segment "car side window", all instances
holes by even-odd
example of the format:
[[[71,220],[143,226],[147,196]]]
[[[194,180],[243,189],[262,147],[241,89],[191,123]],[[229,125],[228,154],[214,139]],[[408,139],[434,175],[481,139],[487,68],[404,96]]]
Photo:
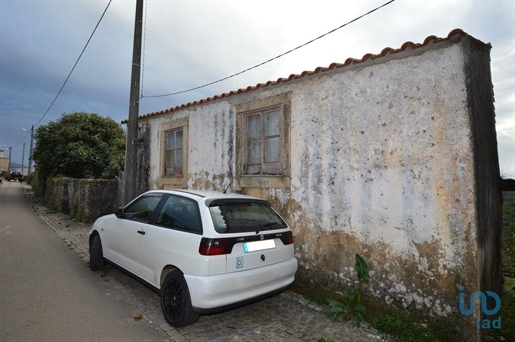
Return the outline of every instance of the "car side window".
[[[202,232],[202,227],[198,203],[190,199],[172,195],[167,199],[157,217],[156,225],[194,233],[201,234]]]
[[[138,199],[127,207],[124,211],[124,218],[135,221],[147,223],[156,207],[162,198],[162,194],[153,194],[151,195],[143,196]]]

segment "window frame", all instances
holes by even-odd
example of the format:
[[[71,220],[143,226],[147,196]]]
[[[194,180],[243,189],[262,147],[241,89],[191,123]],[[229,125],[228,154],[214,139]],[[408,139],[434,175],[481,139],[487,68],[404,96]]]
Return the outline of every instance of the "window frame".
[[[123,218],[131,221],[143,223],[150,223],[152,220],[157,208],[159,209],[160,203],[163,199],[163,194],[159,193],[153,193],[145,195],[139,197],[125,207],[123,209]],[[139,211],[135,210],[130,212],[130,209],[138,206],[143,202],[147,201],[151,201],[152,199],[156,199],[157,201],[152,209],[148,208],[149,209],[143,211]],[[144,220],[140,215],[147,210],[151,210],[150,214]]]
[[[284,134],[284,113],[285,111],[284,104],[280,104],[241,113],[242,123],[241,122],[242,134],[241,138],[243,151],[242,154],[242,174],[251,176],[254,175],[283,175],[284,153],[283,148],[285,139]],[[260,119],[260,139],[253,138],[252,140],[260,140],[261,156],[261,164],[249,164],[249,146],[248,141],[250,140],[248,136],[248,118],[259,115]],[[266,161],[266,151],[265,142],[267,139],[279,137],[279,144],[278,148],[279,157],[279,161],[269,162]],[[266,135],[265,128],[265,116],[276,111],[278,111],[279,119],[279,134],[273,135]]]
[[[281,93],[264,91],[253,94],[258,95],[246,97],[244,101],[235,104],[236,116],[235,150],[236,165],[235,176],[235,189],[242,193],[261,198],[267,198],[266,190],[271,188],[280,189],[287,192],[291,191],[291,152],[292,115],[292,92],[287,90]],[[281,128],[282,140],[280,148],[281,150],[281,160],[280,169],[277,174],[247,174],[245,171],[245,163],[246,163],[244,151],[245,146],[244,125],[244,115],[253,112],[258,111],[281,106]]]
[[[166,177],[183,177],[184,175],[184,134],[185,136],[183,127],[178,127],[164,132],[165,136],[164,139],[165,143],[164,154],[164,166],[163,175]],[[174,166],[170,168],[174,170],[170,173],[167,172],[167,155],[169,151],[173,151],[173,158]],[[174,149],[168,149],[168,135],[173,133],[174,137]],[[180,150],[181,152],[181,159],[180,172],[175,172],[175,170],[179,168],[176,164],[176,159],[177,155],[175,154]],[[177,148],[177,132],[182,132],[181,149]]]
[[[199,235],[203,235],[203,227],[201,214],[198,202],[192,199],[174,194],[169,194],[163,201],[162,205],[158,209],[155,216],[154,225],[162,228],[172,230]],[[176,204],[191,205],[195,207],[198,221],[199,230],[187,229],[183,227],[175,226],[166,223],[161,221],[166,213],[168,206],[174,204],[169,202],[173,202]],[[187,204],[184,203],[187,202]]]
[[[271,230],[284,229],[289,228],[287,224],[277,212],[272,207],[267,201],[251,200],[244,201],[224,200],[214,200],[208,207],[209,211],[215,230],[219,234],[228,234],[258,232],[265,232]],[[243,223],[249,223],[252,221],[263,223],[263,226],[252,225],[248,224],[244,225]],[[243,210],[238,209],[243,206]],[[246,208],[252,208],[248,211]],[[234,212],[233,216],[230,212]],[[259,220],[255,220],[256,216]],[[238,225],[239,222],[243,224]],[[237,216],[241,216],[239,219]]]
[[[158,137],[160,152],[159,179],[157,185],[160,189],[182,189],[187,188],[188,162],[189,150],[188,148],[189,144],[189,117],[183,117],[181,118],[175,118],[171,120],[167,120],[160,125],[159,137]],[[182,164],[182,175],[166,175],[166,133],[177,130],[182,130],[183,130]]]

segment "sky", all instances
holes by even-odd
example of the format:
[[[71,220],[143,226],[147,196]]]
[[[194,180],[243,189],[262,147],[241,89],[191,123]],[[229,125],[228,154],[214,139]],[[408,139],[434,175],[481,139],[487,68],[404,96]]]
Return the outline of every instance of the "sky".
[[[327,66],[334,62],[343,63],[348,58],[360,59],[367,53],[379,54],[385,47],[399,48],[406,42],[422,43],[427,36],[445,37],[457,27],[483,42],[492,44],[491,67],[495,98],[497,139],[501,175],[515,179],[515,1],[396,1],[306,46],[262,66],[222,82],[178,95],[161,97],[152,96],[184,91],[224,78],[270,59],[334,29],[389,1],[323,1],[266,1],[169,1],[145,0],[140,115],[173,107],[227,92]],[[63,90],[52,104],[108,5],[109,0],[0,0],[0,147],[7,158],[11,145],[13,162],[28,164],[30,129],[57,120],[65,113],[80,111],[95,113],[121,122],[128,117],[135,9],[136,0],[113,0]]]

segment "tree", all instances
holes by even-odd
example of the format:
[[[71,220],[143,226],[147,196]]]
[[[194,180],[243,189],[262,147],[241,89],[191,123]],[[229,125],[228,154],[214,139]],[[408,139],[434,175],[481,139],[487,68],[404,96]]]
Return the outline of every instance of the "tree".
[[[74,178],[107,179],[114,178],[123,169],[125,150],[125,135],[120,125],[110,118],[105,118],[93,113],[74,112],[69,114],[64,113],[59,120],[38,127],[35,133],[36,145],[34,149],[32,158],[36,162],[39,176],[43,179],[54,176],[62,176]]]

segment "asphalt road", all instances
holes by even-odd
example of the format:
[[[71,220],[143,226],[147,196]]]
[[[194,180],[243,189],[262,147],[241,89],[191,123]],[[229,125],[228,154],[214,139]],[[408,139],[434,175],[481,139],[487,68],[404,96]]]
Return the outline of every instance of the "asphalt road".
[[[135,321],[133,317],[138,311],[107,281],[101,281],[98,274],[90,271],[86,264],[75,254],[33,210],[23,195],[21,184],[17,182],[4,182],[0,187],[0,341],[167,341],[170,337],[162,330],[145,320]]]

